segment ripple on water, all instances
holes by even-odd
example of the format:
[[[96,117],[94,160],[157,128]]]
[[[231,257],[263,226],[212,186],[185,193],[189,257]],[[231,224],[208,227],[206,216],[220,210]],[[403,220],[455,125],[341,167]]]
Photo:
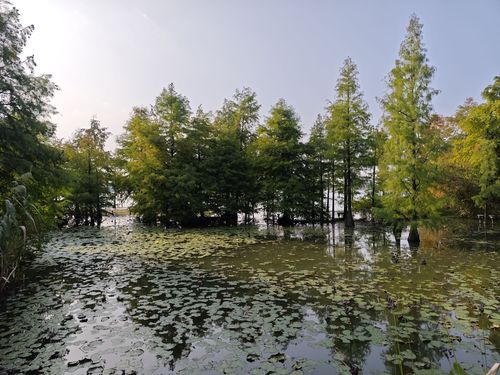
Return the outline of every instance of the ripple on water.
[[[362,226],[345,238],[340,225],[329,231],[308,229],[302,233],[280,236],[251,229],[172,231],[151,230],[127,224],[116,228],[70,230],[55,234],[46,248],[26,269],[27,278],[18,290],[7,297],[0,308],[0,371],[85,374],[118,373],[225,373],[280,374],[366,372],[447,372],[455,361],[472,373],[480,373],[495,360],[500,361],[499,254],[484,237],[469,250],[423,247],[417,251],[396,247],[382,231]]]

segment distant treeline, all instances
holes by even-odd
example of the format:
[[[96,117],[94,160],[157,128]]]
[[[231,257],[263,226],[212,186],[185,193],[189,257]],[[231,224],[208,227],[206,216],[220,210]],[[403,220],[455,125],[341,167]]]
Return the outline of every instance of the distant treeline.
[[[314,123],[307,138],[302,131],[297,112],[281,98],[262,119],[256,94],[249,87],[239,90],[214,113],[191,109],[188,99],[177,92],[172,84],[162,91],[150,108],[134,108],[115,152],[105,151],[105,144],[109,134],[96,118],[91,119],[89,128],[80,129],[68,142],[54,139],[55,126],[48,121],[53,111],[50,101],[56,88],[49,75],[35,75],[33,57],[25,58],[22,52],[33,28],[20,25],[18,10],[2,2],[0,9],[0,197],[8,203],[0,211],[1,276],[8,275],[14,269],[21,250],[36,231],[64,224],[99,226],[106,210],[129,198],[132,203],[131,211],[145,223],[169,226],[237,225],[239,215],[249,223],[256,212],[261,211],[269,223],[292,224],[298,222],[329,223],[337,212],[347,226],[354,226],[353,214],[391,226],[397,236],[405,226],[410,226],[410,241],[418,243],[418,225],[435,226],[443,215],[482,215],[487,218],[499,212],[499,162],[500,76],[483,91],[484,103],[467,100],[451,118],[435,115],[431,103],[436,91],[429,86],[435,70],[428,63],[422,40],[422,26],[415,15],[411,18],[394,67],[387,76],[387,91],[380,99],[383,115],[380,126],[372,126],[369,110],[361,92],[356,65],[349,57],[344,61],[335,89],[335,98]],[[335,206],[334,197],[342,197],[340,207]]]

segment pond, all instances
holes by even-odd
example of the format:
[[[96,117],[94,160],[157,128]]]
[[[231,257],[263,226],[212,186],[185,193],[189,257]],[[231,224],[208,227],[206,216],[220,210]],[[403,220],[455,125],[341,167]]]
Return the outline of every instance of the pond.
[[[87,228],[70,229],[52,234],[47,245],[25,269],[26,276],[17,289],[8,293],[0,304],[0,373],[109,374],[393,374],[442,374],[461,368],[469,374],[483,374],[496,362],[500,362],[500,228],[483,228],[472,222],[455,223],[454,232],[426,233],[419,249],[410,249],[404,240],[399,247],[383,229],[361,224],[349,231],[339,224],[322,228],[303,227],[290,229],[251,227],[179,231],[144,228],[125,218],[100,230]]]

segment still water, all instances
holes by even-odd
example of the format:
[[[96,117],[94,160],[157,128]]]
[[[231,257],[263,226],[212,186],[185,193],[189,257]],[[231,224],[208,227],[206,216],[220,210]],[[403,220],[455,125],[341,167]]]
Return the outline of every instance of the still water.
[[[442,374],[461,368],[469,374],[485,374],[492,364],[500,360],[500,228],[480,227],[474,222],[457,223],[438,233],[423,233],[424,240],[419,249],[410,249],[404,240],[398,246],[383,229],[360,224],[352,231],[345,230],[341,224],[319,228],[247,228],[176,231],[143,228],[126,218],[100,230],[85,228],[53,233],[48,244],[25,269],[26,278],[0,302],[0,374],[310,374]]]

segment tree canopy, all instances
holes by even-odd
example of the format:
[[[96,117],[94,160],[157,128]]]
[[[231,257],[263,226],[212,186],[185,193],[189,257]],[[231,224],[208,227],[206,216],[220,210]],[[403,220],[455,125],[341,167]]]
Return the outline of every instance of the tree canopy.
[[[352,209],[354,196],[357,189],[361,188],[363,184],[362,171],[367,165],[368,157],[369,122],[370,116],[367,105],[363,98],[358,81],[358,70],[351,58],[347,58],[342,66],[336,88],[336,101],[329,106],[328,137],[331,147],[331,153],[336,161],[336,167],[343,182],[344,210],[344,222],[347,227],[354,227],[354,222]]]
[[[397,230],[408,224],[410,225],[409,242],[419,243],[418,224],[430,225],[439,217],[439,201],[431,190],[436,180],[437,172],[435,162],[439,139],[431,127],[432,99],[437,92],[430,85],[435,69],[429,65],[422,39],[422,25],[416,16],[412,16],[407,29],[407,34],[401,45],[398,58],[387,79],[388,91],[381,101],[384,110],[383,123],[388,137],[384,145],[384,151],[381,163],[382,192],[382,217],[393,224]]]
[[[22,179],[37,210],[48,224],[100,225],[104,216],[115,208],[118,201],[130,198],[132,212],[144,223],[170,226],[234,225],[251,222],[257,213],[262,213],[268,224],[323,223],[334,221],[342,214],[345,227],[352,227],[356,218],[392,225],[397,238],[404,227],[410,227],[410,242],[419,243],[418,227],[435,225],[443,215],[495,215],[499,208],[499,122],[500,80],[498,76],[483,91],[483,102],[466,101],[452,117],[434,113],[432,101],[437,92],[430,86],[436,69],[429,64],[423,41],[422,25],[416,15],[411,18],[394,67],[386,77],[387,91],[380,100],[383,111],[381,126],[377,128],[370,123],[371,115],[362,93],[356,64],[348,56],[340,69],[333,99],[317,118],[306,137],[296,110],[282,98],[273,106],[266,117],[260,117],[261,106],[254,91],[247,87],[238,90],[214,112],[206,112],[200,107],[192,109],[189,100],[171,84],[162,90],[150,106],[133,108],[114,153],[105,148],[110,134],[95,117],[66,142],[54,138],[55,126],[48,121],[55,110],[49,103],[57,87],[48,75],[35,74],[34,56],[24,57],[23,50],[33,30],[20,24],[18,10],[2,1],[0,12],[0,197],[13,198],[12,188],[28,172],[31,177]],[[340,201],[344,211],[335,211]]]

